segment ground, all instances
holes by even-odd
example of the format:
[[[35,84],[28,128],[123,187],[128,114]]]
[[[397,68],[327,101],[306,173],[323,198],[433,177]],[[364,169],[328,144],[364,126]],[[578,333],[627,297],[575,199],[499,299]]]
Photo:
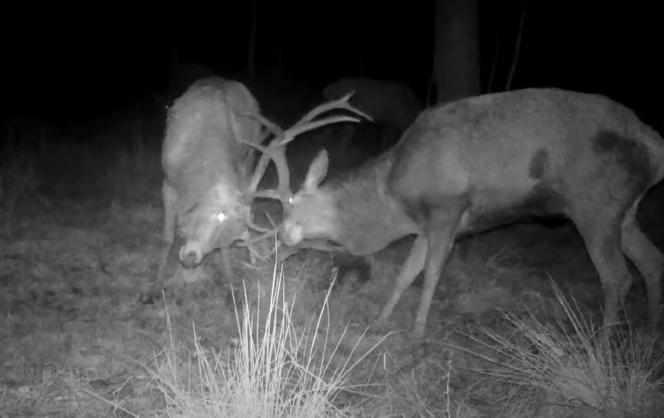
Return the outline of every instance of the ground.
[[[185,346],[195,340],[204,347],[221,353],[237,344],[236,305],[242,305],[241,288],[245,283],[250,304],[262,299],[258,290],[269,288],[274,269],[273,257],[250,267],[245,249],[233,250],[236,278],[223,277],[214,254],[208,257],[196,282],[186,283],[162,302],[141,304],[140,295],[155,277],[161,242],[160,178],[157,147],[131,148],[125,152],[114,152],[110,162],[83,175],[61,173],[65,180],[50,184],[39,153],[28,154],[38,167],[31,177],[20,166],[12,169],[16,175],[37,180],[12,190],[5,184],[3,199],[3,230],[0,236],[0,360],[0,416],[158,416],[168,408],[162,391],[156,389],[154,372],[159,366],[159,356],[174,339]],[[450,347],[467,344],[462,334],[476,324],[499,328],[505,325],[503,312],[549,314],[558,308],[552,292],[552,281],[574,297],[584,311],[597,316],[602,300],[601,286],[580,239],[570,223],[521,224],[473,237],[457,245],[438,288],[423,341],[411,340],[409,332],[421,291],[419,281],[407,291],[386,326],[376,329],[371,322],[390,293],[394,275],[405,256],[408,238],[363,261],[370,269],[353,269],[354,264],[319,251],[302,251],[282,263],[288,295],[297,295],[292,322],[302,326],[318,314],[330,284],[334,282],[329,303],[330,336],[338,336],[345,325],[349,327],[340,351],[348,353],[368,326],[361,348],[367,349],[387,333],[392,332],[355,370],[351,380],[370,384],[371,398],[348,393],[336,399],[338,403],[359,403],[368,416],[442,416],[452,402],[465,412],[454,416],[510,416],[496,388],[477,390],[483,379],[471,371],[477,359]],[[658,190],[644,205],[640,219],[656,242],[664,241],[664,222],[656,216],[662,203]],[[639,327],[646,311],[644,285],[638,279],[625,307],[635,326]],[[84,161],[94,154],[86,145],[71,145],[65,155],[72,161]],[[300,182],[314,148],[304,151],[293,172]]]

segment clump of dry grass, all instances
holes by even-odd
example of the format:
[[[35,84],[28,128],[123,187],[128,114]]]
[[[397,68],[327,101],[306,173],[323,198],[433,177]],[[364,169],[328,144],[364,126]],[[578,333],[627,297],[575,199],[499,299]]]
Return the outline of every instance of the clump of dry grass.
[[[481,371],[491,377],[518,387],[532,394],[534,390],[545,396],[545,405],[579,411],[585,416],[620,417],[650,417],[661,416],[661,409],[664,405],[664,379],[662,375],[663,357],[658,348],[658,336],[629,328],[623,329],[616,327],[604,329],[597,326],[583,315],[576,304],[567,300],[558,287],[554,286],[556,299],[561,308],[551,322],[545,322],[530,314],[524,319],[510,314],[505,314],[510,332],[500,332],[484,327],[480,328],[480,336],[470,338],[483,347],[483,352],[461,348],[490,362],[492,366]]]
[[[335,404],[336,397],[343,391],[357,392],[362,389],[348,385],[349,374],[382,340],[365,353],[357,354],[361,338],[355,344],[340,366],[332,366],[337,361],[345,331],[336,342],[328,341],[327,326],[323,325],[328,296],[312,327],[297,327],[290,318],[295,300],[289,302],[285,298],[283,272],[274,270],[269,306],[263,308],[259,302],[252,309],[245,288],[241,313],[236,307],[236,318],[239,336],[229,353],[213,352],[204,348],[195,340],[193,355],[184,359],[172,338],[162,357],[156,359],[157,368],[151,371],[166,401],[168,416],[205,417],[327,417],[355,416],[359,413],[351,407],[340,407]]]

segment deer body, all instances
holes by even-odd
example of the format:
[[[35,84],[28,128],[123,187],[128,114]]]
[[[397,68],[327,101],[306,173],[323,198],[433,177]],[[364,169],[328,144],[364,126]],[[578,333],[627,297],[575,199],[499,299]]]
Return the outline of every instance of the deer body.
[[[318,186],[325,174],[326,157],[322,154],[313,162],[301,191],[292,198],[281,232],[282,240],[291,245],[309,237],[333,239],[356,254],[378,251],[390,242],[410,234],[416,235],[411,251],[398,276],[393,293],[379,314],[379,321],[386,321],[402,294],[423,269],[426,277],[415,321],[414,333],[422,336],[435,289],[455,237],[464,233],[475,233],[532,216],[562,215],[573,221],[584,241],[602,282],[606,323],[616,323],[618,308],[633,283],[624,256],[633,262],[644,278],[647,285],[650,321],[655,324],[659,319],[664,258],[639,228],[635,218],[638,205],[647,190],[664,177],[664,143],[658,134],[640,121],[631,110],[605,97],[552,89],[525,89],[470,98],[435,107],[421,113],[395,146],[342,180]],[[348,192],[365,184],[374,175],[374,190],[354,194]]]
[[[250,118],[248,114],[259,115],[259,108],[257,102],[245,86],[239,82],[216,78],[206,78],[193,83],[183,95],[175,101],[169,112],[165,136],[162,148],[162,162],[164,177],[162,190],[164,210],[164,235],[167,245],[161,261],[157,286],[163,286],[166,264],[178,241],[179,247],[179,260],[186,267],[194,267],[200,264],[205,255],[218,248],[225,252],[233,241],[247,234],[246,217],[249,206],[245,203],[243,194],[249,181],[256,151],[246,143],[260,143],[261,126],[258,120]],[[227,252],[224,256],[226,273],[231,273]]]

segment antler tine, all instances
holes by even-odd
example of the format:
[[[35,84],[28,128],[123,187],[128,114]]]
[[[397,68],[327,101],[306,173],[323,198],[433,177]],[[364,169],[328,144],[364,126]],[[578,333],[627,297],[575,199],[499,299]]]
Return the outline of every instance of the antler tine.
[[[274,233],[271,229],[262,227],[258,225],[254,222],[253,221],[249,215],[245,220],[246,223],[249,228],[262,234],[273,233]],[[243,240],[246,241],[248,240]]]
[[[349,100],[355,93],[355,91],[352,91],[338,100],[340,102],[338,108],[341,109],[347,110],[354,113],[359,115],[371,122],[373,122],[374,118],[368,114],[364,112],[350,104]]]
[[[299,135],[326,125],[343,122],[359,122],[360,118],[352,116],[331,116],[317,120],[313,120],[326,112],[339,109],[350,111],[369,120],[373,120],[370,116],[352,106],[348,101],[355,92],[351,92],[340,98],[320,105],[308,112],[291,127],[285,130],[265,117],[259,114],[248,114],[249,117],[253,117],[265,126],[267,135],[261,140],[266,139],[270,133],[275,136],[266,147],[260,144],[248,143],[240,138],[242,142],[259,150],[262,154],[257,164],[247,189],[247,197],[251,199],[258,197],[278,198],[284,205],[291,195],[290,184],[290,176],[285,152],[287,144]],[[278,185],[277,190],[268,190],[257,193],[258,186],[269,164],[270,159],[274,162],[278,177]]]
[[[273,199],[280,200],[279,194],[277,190],[273,189],[263,189],[265,190],[256,191],[248,195],[247,197],[251,199],[260,198]]]
[[[254,172],[247,188],[247,194],[251,196],[256,193],[257,188],[266,170],[270,160],[272,152],[268,148],[261,147],[262,154],[257,164]]]
[[[271,158],[273,159],[274,150],[273,149],[278,139],[283,136],[283,129],[267,118],[260,114],[255,114],[251,113],[246,115],[257,120],[266,128],[260,140],[261,144],[271,134],[275,136],[268,146],[259,145],[242,140],[240,141],[260,151],[261,155],[248,186],[247,191],[248,195],[254,195],[268,165]],[[269,198],[273,196],[265,196]]]
[[[341,107],[358,114],[369,120],[373,122],[374,118],[370,115],[364,112],[350,104],[350,99],[355,93],[355,91],[351,91],[346,95],[339,99],[342,102],[340,106]]]
[[[268,238],[275,236],[277,234],[277,230],[275,229],[262,228],[261,234],[252,238],[245,240],[240,244],[239,245],[248,247],[253,245]]]
[[[276,124],[265,117],[259,114],[247,112],[239,112],[238,115],[255,119],[263,126],[266,128],[261,134],[260,138],[257,142],[252,142],[240,137],[235,137],[235,140],[258,150],[263,153],[267,152],[267,147],[262,145],[263,141],[271,135],[278,137],[283,136],[283,129]]]
[[[294,126],[299,126],[310,122],[318,116],[331,110],[342,109],[350,111],[359,115],[373,122],[373,118],[352,106],[349,102],[350,98],[356,93],[352,91],[338,99],[327,102],[320,105],[310,111],[301,118]]]
[[[314,121],[313,120],[319,116],[331,110],[346,110],[363,117],[370,121],[374,121],[372,117],[351,105],[349,101],[355,92],[353,91],[340,98],[329,102],[324,103],[316,107],[307,113],[295,123],[292,127],[287,129],[282,132],[281,139],[276,146],[282,146],[290,142],[299,135],[308,131],[313,130],[326,125],[342,122],[360,122],[359,118],[352,116],[336,116],[328,117]]]
[[[360,122],[360,119],[352,116],[332,116],[303,124],[299,126],[297,125],[285,130],[281,140],[275,145],[282,146],[287,144],[301,134],[318,128],[327,125],[342,122]]]
[[[247,115],[255,119],[261,123],[267,130],[267,134],[263,140],[271,133],[275,135],[275,136],[279,136],[283,134],[283,129],[278,125],[260,114],[248,113]]]
[[[255,247],[256,244],[269,238],[276,238],[278,228],[272,218],[266,213],[267,218],[272,227],[273,228],[264,228],[258,227],[253,224],[261,234],[250,239],[245,239],[238,245],[246,247],[251,251],[258,254],[259,252]],[[271,252],[274,253],[274,247]],[[260,257],[263,259],[265,257]]]

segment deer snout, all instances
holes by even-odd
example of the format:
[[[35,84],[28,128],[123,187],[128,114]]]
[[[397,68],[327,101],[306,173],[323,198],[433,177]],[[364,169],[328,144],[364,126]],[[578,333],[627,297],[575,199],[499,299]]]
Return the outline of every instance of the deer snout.
[[[304,231],[301,225],[294,223],[286,221],[282,226],[279,231],[279,237],[285,244],[289,246],[293,246],[299,244],[303,239],[304,235]]]
[[[184,245],[180,250],[179,258],[181,262],[185,268],[193,268],[201,264],[202,258],[202,252],[200,248],[195,248],[190,246]]]

